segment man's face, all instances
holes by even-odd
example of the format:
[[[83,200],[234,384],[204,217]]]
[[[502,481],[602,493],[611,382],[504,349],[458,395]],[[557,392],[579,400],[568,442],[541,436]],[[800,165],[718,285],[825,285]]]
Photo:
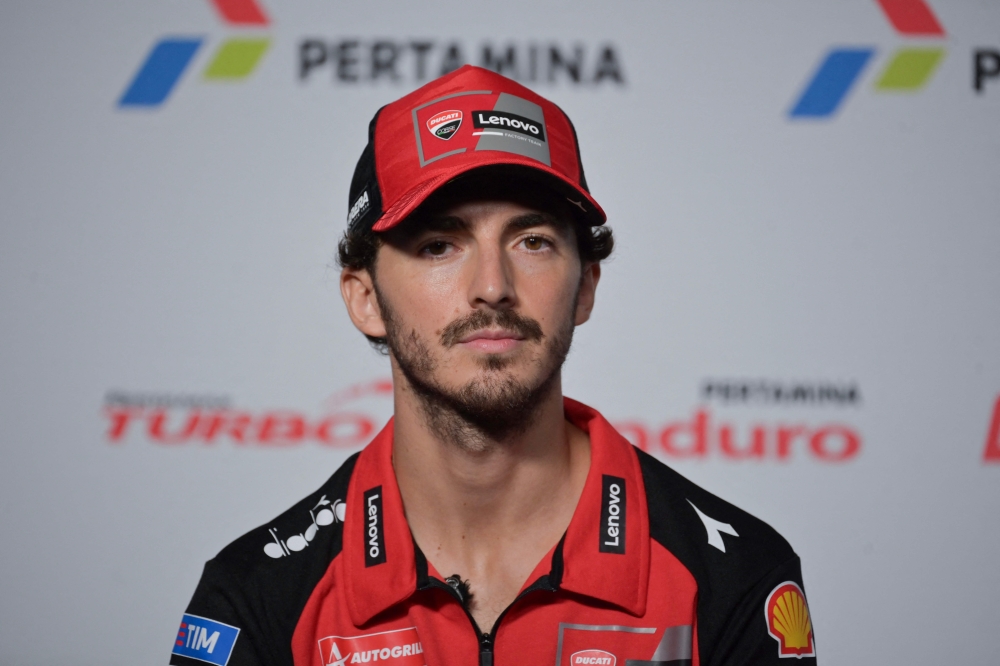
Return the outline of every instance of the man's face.
[[[589,318],[599,271],[598,265],[581,266],[572,226],[526,205],[504,200],[473,200],[448,205],[386,234],[379,252],[372,286],[377,314],[360,324],[347,289],[344,293],[356,324],[367,334],[387,338],[395,367],[428,405],[452,411],[485,431],[501,431],[516,427],[511,421],[526,419],[541,396],[554,387],[571,341],[574,327]]]

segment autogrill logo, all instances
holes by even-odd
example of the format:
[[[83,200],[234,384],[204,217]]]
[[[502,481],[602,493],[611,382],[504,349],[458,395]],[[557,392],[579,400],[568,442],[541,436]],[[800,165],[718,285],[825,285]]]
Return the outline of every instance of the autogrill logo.
[[[600,552],[607,553],[625,554],[626,542],[626,487],[624,478],[607,475],[602,475],[602,497],[600,547]]]
[[[323,664],[327,666],[345,666],[349,664],[381,662],[390,662],[395,666],[424,666],[423,648],[415,627],[350,637],[330,636],[320,639],[318,645]]]
[[[365,550],[365,556],[366,568],[386,562],[383,527],[382,496],[382,487],[378,486],[364,492],[364,507],[366,518],[364,528]]]

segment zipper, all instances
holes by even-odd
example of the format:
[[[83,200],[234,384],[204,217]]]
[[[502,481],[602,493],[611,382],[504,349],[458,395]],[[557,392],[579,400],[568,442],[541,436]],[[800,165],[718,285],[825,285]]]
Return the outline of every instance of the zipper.
[[[534,583],[523,591],[501,612],[489,633],[483,633],[456,589],[444,582],[432,577],[428,578],[429,586],[447,590],[450,595],[460,603],[477,637],[479,645],[479,666],[493,666],[494,660],[494,654],[493,649],[497,633],[502,621],[507,613],[516,603],[529,594],[538,591],[546,591],[555,592],[557,588],[549,582],[549,575],[541,577]]]

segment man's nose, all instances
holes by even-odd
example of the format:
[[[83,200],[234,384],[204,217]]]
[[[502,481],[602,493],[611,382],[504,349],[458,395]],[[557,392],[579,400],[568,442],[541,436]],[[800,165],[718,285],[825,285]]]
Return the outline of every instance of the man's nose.
[[[487,307],[499,309],[513,307],[516,301],[513,270],[510,260],[499,244],[485,246],[481,243],[477,248],[471,263],[471,276],[469,286],[469,301],[473,308]]]

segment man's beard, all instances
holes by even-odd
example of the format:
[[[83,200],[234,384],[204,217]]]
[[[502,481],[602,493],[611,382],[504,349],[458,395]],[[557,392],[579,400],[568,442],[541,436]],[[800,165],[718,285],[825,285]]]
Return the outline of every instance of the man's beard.
[[[376,287],[376,296],[386,330],[386,340],[393,357],[418,398],[429,426],[440,437],[471,451],[482,452],[499,442],[523,432],[530,426],[538,409],[553,389],[570,348],[574,329],[572,315],[576,311],[577,292],[561,329],[546,338],[537,321],[510,310],[477,310],[449,324],[441,334],[441,345],[448,349],[469,333],[488,328],[498,328],[516,333],[526,341],[540,343],[540,356],[527,360],[544,366],[535,383],[529,385],[501,372],[526,352],[513,356],[490,354],[479,360],[484,374],[455,389],[444,387],[435,376],[438,363],[427,344],[414,330],[404,334],[398,316]]]

